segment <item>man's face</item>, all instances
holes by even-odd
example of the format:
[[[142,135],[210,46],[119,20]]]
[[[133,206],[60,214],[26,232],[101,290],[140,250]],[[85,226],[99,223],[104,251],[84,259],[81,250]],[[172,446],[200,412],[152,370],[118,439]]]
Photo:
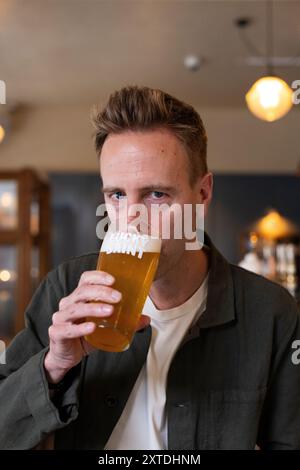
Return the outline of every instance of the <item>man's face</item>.
[[[151,205],[164,204],[168,205],[177,204],[183,208],[183,204],[197,204],[204,203],[206,209],[210,199],[212,182],[210,174],[198,179],[192,188],[190,181],[190,163],[186,150],[179,140],[170,131],[163,129],[137,132],[129,131],[108,136],[103,146],[100,158],[100,172],[102,177],[104,197],[107,205],[113,205],[117,213],[118,218],[126,217],[127,221],[131,221],[132,215],[129,208],[134,204],[143,204],[146,208],[149,215],[149,223],[153,223],[150,214]],[[171,229],[171,238],[163,240],[159,265],[156,278],[163,276],[166,272],[175,267],[184,253],[186,240],[172,238],[172,227]],[[128,210],[126,214],[122,213],[120,202],[126,201]],[[110,212],[108,207],[108,216]]]

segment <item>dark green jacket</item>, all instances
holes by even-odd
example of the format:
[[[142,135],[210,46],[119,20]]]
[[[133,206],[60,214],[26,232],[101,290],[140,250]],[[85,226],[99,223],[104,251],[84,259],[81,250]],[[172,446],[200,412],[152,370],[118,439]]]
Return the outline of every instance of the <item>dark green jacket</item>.
[[[210,248],[210,271],[206,311],[186,337],[171,363],[167,383],[168,449],[254,449],[256,444],[265,449],[300,449],[300,366],[292,362],[293,342],[300,339],[299,317],[295,303],[287,291],[271,282],[228,263],[208,241]],[[32,449],[55,431],[55,449],[103,449],[120,416],[146,358],[151,336],[151,326],[136,334],[131,348],[122,353],[95,352],[68,373],[64,388],[51,401],[43,368],[43,360],[48,347],[48,331],[53,313],[58,310],[59,300],[74,290],[83,271],[95,269],[98,253],[91,253],[68,261],[49,273],[36,292],[26,312],[26,328],[17,335],[7,351],[7,365],[0,365],[0,449]]]

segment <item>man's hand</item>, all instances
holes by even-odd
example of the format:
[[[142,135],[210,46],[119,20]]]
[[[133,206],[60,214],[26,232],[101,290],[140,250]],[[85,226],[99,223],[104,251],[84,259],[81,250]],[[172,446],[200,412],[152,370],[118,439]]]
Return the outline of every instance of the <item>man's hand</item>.
[[[68,371],[79,363],[80,363],[84,355],[88,354],[95,349],[89,343],[85,341],[84,336],[90,334],[95,331],[96,327],[95,323],[85,321],[86,317],[94,317],[98,318],[110,316],[114,308],[113,304],[118,303],[121,299],[121,293],[111,287],[115,281],[114,277],[107,273],[102,271],[87,271],[82,274],[77,287],[69,296],[62,298],[59,304],[59,310],[53,314],[52,320],[52,324],[49,329],[50,348],[45,358],[44,365],[48,381],[52,383],[56,383],[60,382]],[[149,317],[142,315],[137,330],[146,327],[150,322]],[[96,303],[89,301],[98,301]]]

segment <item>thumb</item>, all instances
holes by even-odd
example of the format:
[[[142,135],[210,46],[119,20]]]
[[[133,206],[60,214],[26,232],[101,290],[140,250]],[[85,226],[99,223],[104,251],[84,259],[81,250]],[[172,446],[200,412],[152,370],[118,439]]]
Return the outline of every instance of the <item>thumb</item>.
[[[141,315],[141,317],[139,323],[137,327],[137,331],[138,330],[142,329],[146,327],[150,324],[151,320],[151,318],[149,316],[145,315]]]

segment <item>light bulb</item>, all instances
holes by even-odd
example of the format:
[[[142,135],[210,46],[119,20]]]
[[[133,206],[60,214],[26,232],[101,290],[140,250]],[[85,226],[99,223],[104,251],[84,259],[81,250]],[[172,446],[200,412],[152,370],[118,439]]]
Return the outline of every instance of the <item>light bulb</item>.
[[[293,95],[293,91],[285,81],[277,77],[271,76],[266,76],[256,81],[246,95],[246,100],[249,110],[257,117],[266,121],[271,122],[281,118],[291,109],[293,103],[292,99]]]
[[[10,280],[11,279],[11,275],[10,271],[6,270],[2,270],[1,272],[0,270],[0,279],[2,282],[6,282]]]

